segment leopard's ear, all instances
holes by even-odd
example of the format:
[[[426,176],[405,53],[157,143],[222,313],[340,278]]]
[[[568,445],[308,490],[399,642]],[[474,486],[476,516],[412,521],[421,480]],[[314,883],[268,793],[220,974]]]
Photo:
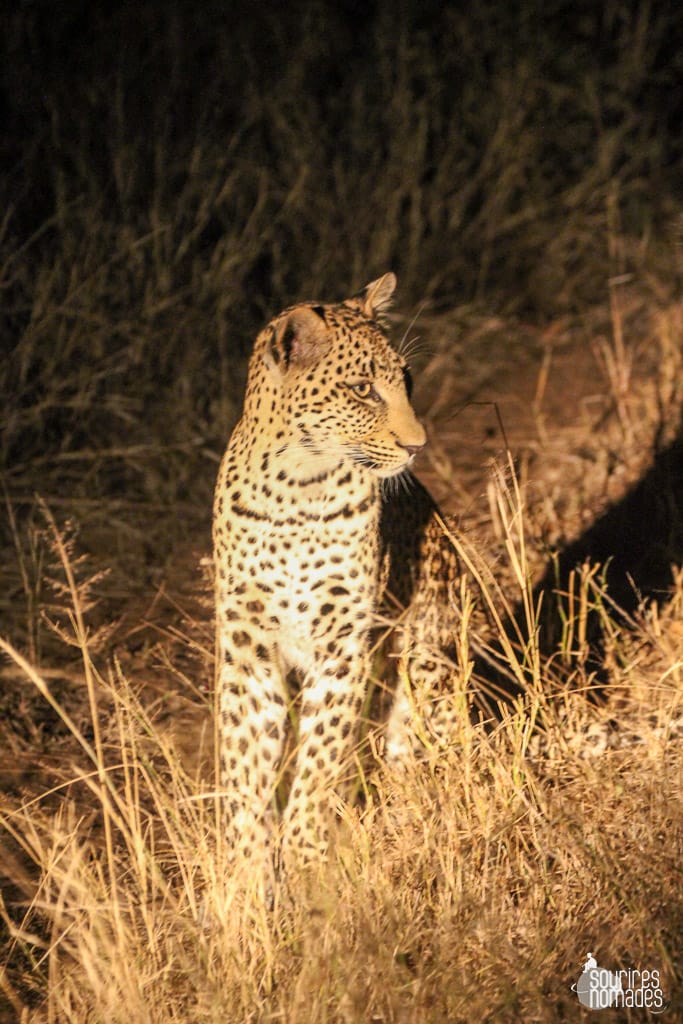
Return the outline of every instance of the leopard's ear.
[[[388,272],[381,277],[371,282],[362,289],[353,300],[370,319],[377,319],[389,308],[392,302],[397,283],[396,275],[392,272]]]
[[[266,347],[265,358],[269,370],[274,377],[282,377],[291,366],[302,368],[313,366],[329,352],[331,342],[324,314],[324,308],[320,306],[301,306],[293,309],[273,325]]]

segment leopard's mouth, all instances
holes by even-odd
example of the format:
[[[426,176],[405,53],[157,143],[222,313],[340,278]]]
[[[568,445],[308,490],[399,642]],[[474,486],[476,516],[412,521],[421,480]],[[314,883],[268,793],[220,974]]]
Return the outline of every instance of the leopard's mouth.
[[[360,465],[369,470],[381,479],[387,479],[398,476],[410,468],[414,460],[414,456],[412,455],[398,465],[388,465],[364,455],[354,455],[353,460],[356,464]]]
[[[411,455],[408,459],[398,466],[394,467],[378,467],[378,475],[383,479],[390,479],[399,476],[411,467],[415,457]]]

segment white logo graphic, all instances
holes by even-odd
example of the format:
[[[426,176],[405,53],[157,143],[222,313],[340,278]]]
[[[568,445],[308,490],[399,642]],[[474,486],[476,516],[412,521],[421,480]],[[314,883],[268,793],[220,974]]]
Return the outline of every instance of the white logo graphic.
[[[599,968],[593,954],[589,952],[580,977],[571,990],[576,992],[581,1004],[589,1009],[598,1010],[613,1007],[635,1007],[644,1008],[654,1013],[662,1012],[666,1007],[663,993],[660,986],[659,971],[630,969],[613,972]]]

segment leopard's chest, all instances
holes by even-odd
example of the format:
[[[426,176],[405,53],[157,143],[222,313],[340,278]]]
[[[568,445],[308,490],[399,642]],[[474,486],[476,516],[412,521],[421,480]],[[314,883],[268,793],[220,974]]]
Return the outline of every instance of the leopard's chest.
[[[343,637],[347,646],[356,640],[362,644],[377,607],[379,580],[379,543],[375,509],[342,504],[334,515],[328,508],[319,515],[292,516],[255,523],[251,521],[233,523],[232,575],[237,591],[245,587],[248,593],[256,593],[263,608],[262,623],[287,666],[306,671]]]

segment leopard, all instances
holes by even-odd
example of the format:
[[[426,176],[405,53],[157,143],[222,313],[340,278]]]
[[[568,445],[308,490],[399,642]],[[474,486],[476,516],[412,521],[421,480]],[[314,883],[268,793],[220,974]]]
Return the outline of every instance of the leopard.
[[[383,742],[388,762],[399,763],[414,746],[417,731],[439,735],[438,710],[458,668],[454,642],[459,614],[454,596],[461,573],[454,547],[445,541],[440,509],[412,472],[414,460],[426,445],[427,435],[411,404],[412,378],[406,359],[389,341],[385,319],[396,289],[396,276],[390,271],[339,303],[304,302],[284,309],[258,334],[249,363],[243,409],[221,462],[215,492],[213,525],[216,616],[216,679],[221,793],[225,802],[230,847],[252,864],[272,862],[275,832],[282,862],[308,863],[327,854],[334,811],[343,799],[369,685],[373,637],[388,621],[392,628],[392,655],[402,666],[385,715]],[[284,807],[281,793],[287,737],[296,718],[296,740]],[[292,714],[293,692],[298,700],[296,717]],[[424,716],[417,730],[415,714]]]

